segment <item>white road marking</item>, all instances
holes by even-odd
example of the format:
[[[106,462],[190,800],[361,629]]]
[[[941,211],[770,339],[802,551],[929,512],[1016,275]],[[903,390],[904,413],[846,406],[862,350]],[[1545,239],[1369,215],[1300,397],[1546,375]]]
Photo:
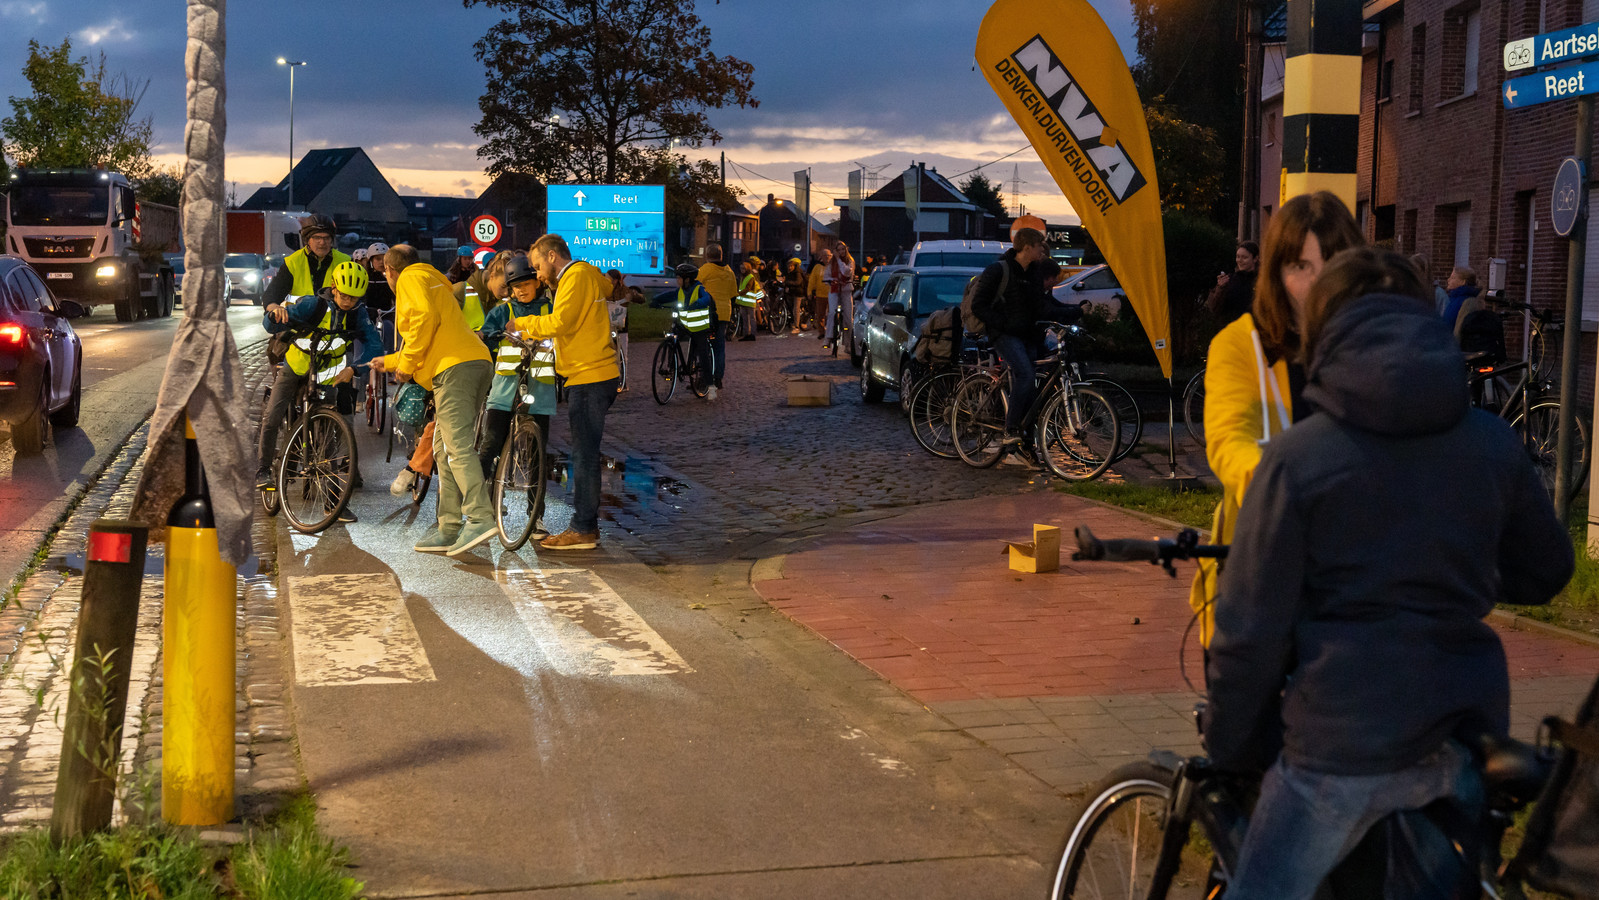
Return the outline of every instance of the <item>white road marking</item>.
[[[430,682],[436,678],[393,573],[380,575],[358,574],[291,576],[288,580],[293,623],[293,643],[297,684],[309,686]]]
[[[695,670],[597,574],[581,568],[496,571],[497,580],[553,669],[563,674],[580,677],[685,674]]]

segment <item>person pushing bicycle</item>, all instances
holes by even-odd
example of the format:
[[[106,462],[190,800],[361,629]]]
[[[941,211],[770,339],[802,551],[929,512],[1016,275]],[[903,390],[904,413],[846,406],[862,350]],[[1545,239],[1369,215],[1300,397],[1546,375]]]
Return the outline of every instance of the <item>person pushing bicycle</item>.
[[[363,302],[369,284],[366,266],[352,261],[339,262],[329,274],[329,285],[315,294],[290,298],[287,304],[271,303],[263,314],[263,327],[269,334],[296,333],[273,382],[268,403],[262,419],[258,450],[257,490],[274,490],[272,464],[276,456],[278,432],[304,381],[313,375],[319,384],[336,386],[337,411],[353,424],[356,370],[382,352],[382,337],[373,324]],[[316,348],[317,357],[312,359],[313,341],[307,334],[316,328],[331,332]],[[362,484],[357,458],[352,464],[352,478],[356,489]],[[340,520],[354,521],[353,514],[346,513]]]
[[[712,371],[711,328],[714,301],[697,279],[698,268],[689,263],[682,263],[675,270],[680,286],[674,291],[670,289],[656,296],[650,303],[652,308],[674,307],[677,313],[674,328],[680,338],[686,338],[690,344],[690,353],[700,360],[701,370],[709,375]],[[717,397],[713,384],[705,398],[713,400]]]
[[[553,294],[541,281],[526,256],[514,256],[504,266],[504,279],[511,292],[507,302],[498,304],[487,313],[480,336],[495,355],[495,373],[486,402],[477,448],[486,480],[493,481],[497,460],[506,442],[518,400],[519,384],[517,373],[524,351],[506,338],[511,320],[531,316],[547,315],[553,312]],[[546,446],[549,442],[550,420],[558,405],[553,342],[547,339],[539,343],[530,363],[531,401],[527,404]],[[535,523],[532,539],[542,540],[549,535],[542,524],[543,507],[534,511]]]

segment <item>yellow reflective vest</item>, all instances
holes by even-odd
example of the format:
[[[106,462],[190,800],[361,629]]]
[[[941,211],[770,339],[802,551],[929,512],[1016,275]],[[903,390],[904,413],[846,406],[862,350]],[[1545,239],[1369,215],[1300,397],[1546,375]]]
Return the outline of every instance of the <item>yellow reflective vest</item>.
[[[341,334],[334,334],[327,337],[317,351],[315,381],[320,384],[327,385],[332,383],[346,366],[346,360],[352,344]],[[285,356],[285,361],[296,375],[305,376],[311,369],[312,338],[305,336],[296,337]],[[333,329],[334,305],[329,305],[318,326],[323,329]]]
[[[764,296],[757,278],[753,273],[745,276],[739,287],[739,292],[735,299],[738,304],[742,306],[753,308]]]
[[[700,302],[701,286],[696,285],[692,293],[686,298],[681,287],[677,294],[677,306],[676,317],[686,330],[696,333],[707,330],[711,324],[711,310],[708,306],[700,308],[689,308],[687,304]]]
[[[316,284],[313,279],[307,250],[301,248],[286,258],[283,264],[290,272],[293,277],[293,282],[289,294],[293,296],[315,295],[326,284]],[[331,272],[334,267],[343,262],[350,261],[351,257],[334,249],[331,253],[326,272]]]

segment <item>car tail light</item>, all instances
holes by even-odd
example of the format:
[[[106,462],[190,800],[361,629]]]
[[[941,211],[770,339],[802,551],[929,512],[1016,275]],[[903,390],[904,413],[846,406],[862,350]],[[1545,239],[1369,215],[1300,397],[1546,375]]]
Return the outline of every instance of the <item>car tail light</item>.
[[[4,325],[0,325],[0,345],[19,345],[23,342],[24,334],[21,326],[14,324],[8,324]]]

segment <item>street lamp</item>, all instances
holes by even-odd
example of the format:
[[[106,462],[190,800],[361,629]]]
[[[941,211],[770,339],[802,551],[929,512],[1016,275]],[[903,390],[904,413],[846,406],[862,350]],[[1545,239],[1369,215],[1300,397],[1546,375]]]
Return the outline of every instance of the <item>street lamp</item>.
[[[306,61],[290,61],[283,57],[278,57],[277,64],[288,67],[290,76],[290,88],[289,95],[290,105],[289,128],[289,161],[288,192],[286,206],[286,211],[292,212],[294,193],[294,182],[293,169],[295,164],[293,143],[294,125],[294,71],[297,67],[307,65]]]

